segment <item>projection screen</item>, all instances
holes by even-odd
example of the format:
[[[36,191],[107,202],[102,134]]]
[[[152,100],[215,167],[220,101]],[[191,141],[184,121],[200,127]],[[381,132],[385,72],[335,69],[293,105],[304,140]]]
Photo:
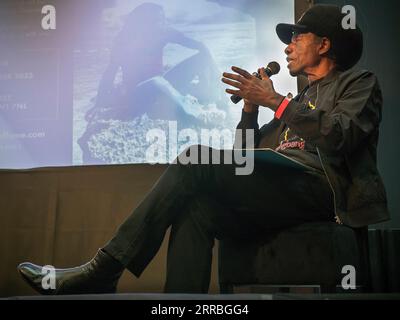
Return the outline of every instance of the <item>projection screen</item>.
[[[221,0],[154,0],[150,2],[134,0],[36,1],[5,0],[0,3],[0,168],[25,168],[50,166],[139,163],[170,163],[186,147],[192,144],[205,144],[219,149],[232,148],[235,128],[239,120],[243,103],[233,104],[221,80],[222,73],[235,65],[252,72],[272,61],[277,61],[281,66],[281,72],[272,78],[276,90],[283,94],[296,93],[296,79],[291,77],[287,71],[284,50],[285,46],[276,36],[275,27],[278,22],[294,23],[294,0],[225,1]],[[272,112],[262,107],[259,118],[260,125],[272,120]]]

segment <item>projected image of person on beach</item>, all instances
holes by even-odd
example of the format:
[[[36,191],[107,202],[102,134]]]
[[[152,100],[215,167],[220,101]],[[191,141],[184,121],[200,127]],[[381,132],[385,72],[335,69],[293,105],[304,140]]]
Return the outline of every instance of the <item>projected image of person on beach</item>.
[[[156,4],[145,3],[135,8],[128,16],[125,25],[115,38],[109,64],[103,74],[99,84],[97,96],[93,107],[85,113],[85,118],[88,123],[85,133],[78,141],[84,155],[84,160],[90,161],[90,152],[88,142],[93,135],[105,128],[104,120],[132,120],[145,114],[151,119],[174,120],[185,126],[196,124],[205,125],[196,115],[185,109],[183,98],[188,94],[194,97],[201,104],[217,103],[222,108],[221,100],[222,96],[221,90],[214,90],[220,87],[219,78],[219,71],[206,46],[201,42],[188,37],[181,32],[167,25],[164,11],[162,7]],[[163,50],[168,43],[172,43],[198,51],[198,52],[174,67],[166,71],[163,62]],[[120,70],[123,78],[118,85],[113,84]]]

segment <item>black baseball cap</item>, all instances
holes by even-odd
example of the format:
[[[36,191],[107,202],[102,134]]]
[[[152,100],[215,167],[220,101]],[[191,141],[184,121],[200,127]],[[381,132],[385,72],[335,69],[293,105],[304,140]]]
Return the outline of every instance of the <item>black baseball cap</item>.
[[[310,32],[321,37],[326,37],[330,39],[332,48],[332,52],[335,56],[338,67],[344,70],[350,69],[358,62],[362,54],[363,48],[363,36],[362,32],[358,26],[354,29],[344,29],[342,26],[342,21],[346,14],[341,12],[341,8],[337,6],[333,5],[318,4],[307,10],[301,17],[296,24],[289,24],[281,23],[276,26],[276,32],[281,41],[286,44],[290,44],[294,32],[303,33]]]

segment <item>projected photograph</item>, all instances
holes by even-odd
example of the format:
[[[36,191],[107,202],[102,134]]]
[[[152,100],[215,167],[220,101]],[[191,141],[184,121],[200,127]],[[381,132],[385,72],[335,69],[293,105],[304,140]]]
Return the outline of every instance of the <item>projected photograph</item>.
[[[291,77],[286,68],[285,46],[277,37],[275,29],[278,22],[294,23],[294,0],[194,0],[190,1],[180,0],[91,0],[47,1],[56,7],[54,29],[43,28],[42,22],[48,18],[42,13],[42,1],[6,0],[0,2],[0,38],[2,45],[0,52],[0,168],[23,168],[99,164],[154,163],[171,163],[181,151],[193,144],[208,145],[218,149],[232,149],[235,129],[240,119],[243,102],[234,104],[221,81],[223,71],[230,71],[234,65],[252,72],[274,60],[281,65],[280,73],[273,76],[274,86],[279,93],[296,93],[296,79]],[[267,108],[260,108],[259,121],[260,126],[271,120],[274,114]]]
[[[283,55],[282,45],[269,45],[268,52],[261,53],[261,47],[269,42],[278,43],[273,26],[257,36],[259,25],[255,3],[259,2],[259,9],[270,9],[267,15],[272,17],[278,12],[286,12],[288,21],[293,20],[293,1],[282,1],[279,6],[274,5],[266,6],[264,1],[245,2],[239,1],[214,1],[200,0],[187,2],[182,0],[149,2],[133,0],[121,0],[102,11],[100,27],[94,35],[90,47],[74,49],[73,164],[172,162],[180,151],[192,144],[200,143],[219,148],[232,148],[235,127],[240,119],[241,107],[231,102],[220,79],[223,71],[229,71],[232,64],[252,70],[267,64],[265,56],[269,55],[276,60]],[[294,89],[296,83],[286,75],[286,80],[280,84]]]

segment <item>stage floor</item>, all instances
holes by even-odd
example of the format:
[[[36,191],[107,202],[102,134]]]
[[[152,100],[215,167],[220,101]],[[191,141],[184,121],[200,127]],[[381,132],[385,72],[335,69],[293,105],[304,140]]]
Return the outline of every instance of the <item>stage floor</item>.
[[[32,296],[15,296],[1,299],[4,300],[400,300],[400,293],[371,294],[363,293],[358,293],[352,294],[348,293],[336,294],[297,294],[287,293],[265,294],[163,294],[141,293],[123,293],[119,294],[98,294],[80,295],[42,296],[38,295]]]

